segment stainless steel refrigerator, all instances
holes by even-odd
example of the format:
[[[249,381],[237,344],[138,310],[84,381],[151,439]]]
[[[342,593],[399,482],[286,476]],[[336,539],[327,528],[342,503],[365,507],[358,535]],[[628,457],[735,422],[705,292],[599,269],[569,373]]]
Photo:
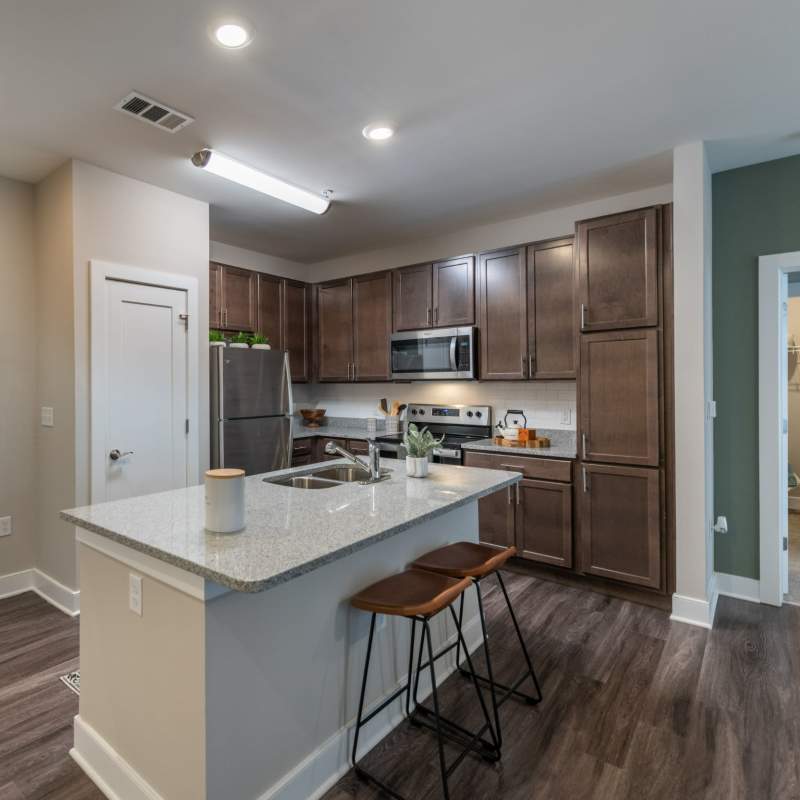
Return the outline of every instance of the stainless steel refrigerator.
[[[225,347],[210,347],[211,420],[211,467],[243,468],[247,474],[257,474],[288,467],[291,462],[293,405],[288,353],[272,350],[245,349]]]

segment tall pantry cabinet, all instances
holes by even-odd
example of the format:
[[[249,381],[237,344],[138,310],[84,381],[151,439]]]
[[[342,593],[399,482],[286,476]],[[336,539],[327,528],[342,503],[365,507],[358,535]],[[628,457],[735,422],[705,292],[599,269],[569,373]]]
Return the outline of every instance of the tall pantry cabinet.
[[[576,225],[579,318],[578,441],[579,470],[577,491],[580,533],[578,568],[583,573],[664,592],[672,591],[673,576],[668,574],[671,542],[667,509],[672,507],[671,450],[672,380],[671,361],[664,352],[672,340],[672,206],[667,204],[580,222]]]

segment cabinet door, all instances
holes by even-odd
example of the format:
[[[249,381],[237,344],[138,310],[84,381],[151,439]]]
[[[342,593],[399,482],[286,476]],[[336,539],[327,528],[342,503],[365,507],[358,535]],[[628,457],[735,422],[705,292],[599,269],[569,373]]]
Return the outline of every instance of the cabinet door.
[[[353,379],[359,381],[385,381],[391,378],[389,353],[391,305],[391,272],[384,272],[353,278],[353,330],[354,356]]]
[[[482,379],[510,380],[520,380],[528,378],[526,290],[526,269],[524,247],[481,254],[479,258],[479,292],[480,358],[479,371]]]
[[[257,279],[258,283],[257,300],[257,331],[269,339],[270,345],[277,350],[285,349],[282,336],[281,291],[281,279],[260,273]]]
[[[654,326],[658,324],[658,209],[653,207],[580,222],[576,225],[580,284],[579,301],[582,305],[581,326],[584,331],[619,329],[633,327]]]
[[[575,363],[576,355],[576,333],[575,302],[576,280],[573,237],[530,245],[527,250],[528,272],[529,365],[530,377],[538,379],[574,379],[576,375]]]
[[[502,547],[508,547],[514,545],[514,507],[512,499],[514,488],[507,488],[479,499],[479,540],[484,543]]]
[[[581,338],[580,397],[579,395],[581,447],[584,460],[638,465],[658,466],[660,453],[659,417],[658,331],[645,329],[637,331],[585,334]]]
[[[221,270],[222,299],[223,315],[223,327],[228,330],[251,332],[256,331],[256,314],[257,274],[248,270],[222,265]]]
[[[518,485],[516,513],[516,542],[518,553],[521,557],[531,560],[564,567],[572,567],[572,488],[570,484],[524,479]]]
[[[475,320],[474,305],[474,259],[471,255],[434,263],[432,268],[433,290],[433,325],[443,327],[468,326],[473,325]]]
[[[580,492],[581,524],[581,567],[583,572],[633,584],[660,589],[661,583],[660,473],[658,469],[583,464],[583,486]]]
[[[282,302],[282,332],[281,347],[289,352],[290,368],[293,382],[307,382],[310,378],[310,364],[311,360],[309,327],[309,295],[310,287],[304,283],[285,279],[282,284],[283,295]]]
[[[393,287],[394,301],[393,306],[394,330],[398,331],[422,329],[432,326],[432,268],[430,264],[423,264],[396,269],[393,274]]]
[[[218,329],[222,327],[222,318],[221,277],[221,266],[215,263],[210,263],[209,268],[209,327],[213,329]]]
[[[352,281],[348,280],[320,284],[318,288],[318,377],[320,381],[343,382],[351,380],[353,357],[353,328]]]

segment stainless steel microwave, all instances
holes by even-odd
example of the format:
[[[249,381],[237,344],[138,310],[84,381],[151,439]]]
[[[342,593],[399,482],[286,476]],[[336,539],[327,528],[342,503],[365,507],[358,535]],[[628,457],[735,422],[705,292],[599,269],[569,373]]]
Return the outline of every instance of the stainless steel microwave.
[[[398,380],[462,380],[475,379],[477,375],[476,354],[477,340],[475,327],[452,328],[424,330],[394,333],[391,337],[390,355],[392,378]]]

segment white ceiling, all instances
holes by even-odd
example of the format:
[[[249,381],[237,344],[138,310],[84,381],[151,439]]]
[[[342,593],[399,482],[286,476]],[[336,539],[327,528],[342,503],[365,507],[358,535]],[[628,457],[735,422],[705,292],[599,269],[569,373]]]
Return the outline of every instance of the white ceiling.
[[[675,144],[696,139],[717,140],[718,168],[735,165],[753,154],[800,152],[798,98],[800,5],[794,0],[673,0],[669,2],[562,0],[547,3],[528,0],[298,0],[227,0],[225,5],[199,0],[4,0],[0,5],[0,174],[34,182],[71,156],[210,202],[214,239],[302,261],[315,261],[536,210],[666,182],[671,178],[669,151]],[[326,216],[317,217],[228,184],[189,165],[189,155],[206,145],[310,189],[334,188],[336,202]],[[190,127],[172,136],[111,109],[133,88],[197,117]],[[210,43],[206,27],[222,13],[240,13],[256,25],[254,44],[240,51],[225,51]],[[380,147],[366,142],[359,133],[365,123],[386,117],[397,122],[397,137]]]

